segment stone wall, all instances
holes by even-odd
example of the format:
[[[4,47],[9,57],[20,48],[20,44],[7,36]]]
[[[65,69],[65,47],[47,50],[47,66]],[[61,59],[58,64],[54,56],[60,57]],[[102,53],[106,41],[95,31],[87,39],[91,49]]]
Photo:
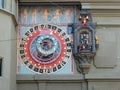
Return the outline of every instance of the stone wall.
[[[16,29],[17,23],[14,15],[11,10],[13,9],[8,7],[10,6],[9,5],[12,6],[12,2],[8,2],[7,5],[8,6],[3,7],[5,8],[0,8],[0,56],[2,59],[2,73],[0,77],[0,90],[16,90],[16,70],[17,50],[16,45],[17,47],[17,43],[16,40],[17,42]],[[6,4],[7,0],[5,2]],[[14,5],[13,6],[14,8]]]
[[[11,3],[13,4],[12,9],[9,5],[5,8],[9,8],[8,11],[15,13],[13,14],[9,13],[4,10],[0,10],[0,26],[1,24],[0,31],[0,56],[3,57],[3,64],[2,77],[0,77],[0,90],[59,90],[110,90],[119,90],[120,88],[119,83],[120,85],[120,71],[119,73],[120,67],[120,48],[119,50],[120,42],[119,38],[120,34],[120,1],[118,0],[99,0],[101,1],[93,0],[81,0],[84,9],[88,9],[92,12],[94,19],[95,22],[97,22],[96,32],[99,38],[99,48],[97,52],[96,56],[92,64],[88,74],[84,75],[80,74],[76,69],[76,64],[74,63],[75,64],[74,73],[71,75],[21,75],[17,75],[17,85],[16,84],[16,65],[17,57],[16,50],[17,52],[16,39],[16,28],[15,26],[16,24],[14,15],[16,16],[17,19],[17,16],[16,11],[17,3],[13,2]],[[22,2],[33,2],[33,0],[19,0]],[[43,2],[43,0],[39,1],[40,0],[34,0],[34,2]],[[64,0],[65,2],[71,0]],[[17,87],[17,89],[16,89],[16,85]],[[60,1],[62,0],[57,0]],[[80,0],[75,0],[78,1]]]

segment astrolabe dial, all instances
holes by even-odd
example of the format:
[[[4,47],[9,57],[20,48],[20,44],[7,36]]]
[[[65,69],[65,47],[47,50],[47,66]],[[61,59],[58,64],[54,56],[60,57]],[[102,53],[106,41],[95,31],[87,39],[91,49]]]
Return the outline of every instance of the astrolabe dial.
[[[19,54],[24,65],[32,71],[39,74],[47,74],[56,73],[58,71],[63,69],[71,59],[71,52],[72,54],[71,46],[71,42],[69,37],[65,31],[54,25],[41,24],[36,26],[35,26],[26,31],[22,38],[20,39],[19,50]]]
[[[47,34],[43,35],[41,35],[36,37],[31,44],[30,51],[33,58],[38,62],[44,64],[52,62],[60,55],[60,49],[61,51],[60,47],[60,44],[58,40],[52,35],[47,35],[49,34],[45,35]]]

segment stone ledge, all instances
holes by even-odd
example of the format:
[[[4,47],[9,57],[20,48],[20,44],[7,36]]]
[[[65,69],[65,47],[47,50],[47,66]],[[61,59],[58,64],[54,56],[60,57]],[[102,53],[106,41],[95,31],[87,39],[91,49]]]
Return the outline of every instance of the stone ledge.
[[[105,0],[103,1],[99,0],[101,1],[93,0],[56,0],[58,1],[54,0],[49,0],[51,1],[47,0],[39,0],[41,1],[37,0],[21,0],[19,1],[20,3],[18,4],[23,5],[55,5],[55,6],[59,5],[57,6],[62,5],[78,5],[82,4],[82,8],[85,9],[97,9],[97,10],[101,9],[105,10],[103,9],[112,10],[110,9],[117,10],[115,9],[119,10],[120,8],[120,1],[118,0],[113,0],[115,1],[111,0]]]
[[[21,82],[24,81],[51,81],[49,82],[54,81],[52,82],[56,81],[58,82],[59,81],[67,81],[65,82],[70,81],[80,82],[84,80],[82,75],[81,74],[79,75],[17,75],[17,79],[18,83],[20,80]]]
[[[115,10],[113,9],[118,10],[120,9],[120,3],[113,3],[108,2],[106,3],[107,2],[103,3],[96,2],[94,3],[90,2],[92,3],[85,2],[87,3],[80,3],[82,4],[82,8],[85,9],[95,9],[100,10],[98,9],[107,10],[113,10],[111,9]]]
[[[85,79],[90,80],[94,80],[92,81],[96,80],[94,81],[99,80],[108,80],[115,81],[113,80],[117,81],[115,80],[120,81],[120,73],[107,73],[109,74],[99,73],[100,74],[97,73],[95,74],[87,74],[85,75]]]
[[[10,16],[13,21],[15,26],[19,25],[17,23],[17,19],[16,21],[15,15],[8,11],[8,10],[0,8],[0,12],[4,13],[5,14]]]
[[[116,3],[120,2],[120,0],[74,0],[75,3],[75,1],[83,3],[85,2],[89,3],[93,2],[92,3],[94,2],[95,3],[105,3],[105,2],[109,3],[107,2]],[[73,0],[19,0],[19,2],[73,2]]]

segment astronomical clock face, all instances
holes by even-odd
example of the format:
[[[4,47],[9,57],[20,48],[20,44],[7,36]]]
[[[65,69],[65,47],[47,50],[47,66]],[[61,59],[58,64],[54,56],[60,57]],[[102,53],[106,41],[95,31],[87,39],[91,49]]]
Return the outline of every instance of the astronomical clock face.
[[[41,24],[43,25],[38,25],[31,28],[25,32],[23,37],[20,40],[19,48],[20,46],[19,53],[20,57],[22,60],[25,66],[34,72],[38,73],[39,74],[47,74],[54,73],[58,71],[63,69],[71,59],[71,42],[69,37],[66,32],[54,25],[47,25]]]

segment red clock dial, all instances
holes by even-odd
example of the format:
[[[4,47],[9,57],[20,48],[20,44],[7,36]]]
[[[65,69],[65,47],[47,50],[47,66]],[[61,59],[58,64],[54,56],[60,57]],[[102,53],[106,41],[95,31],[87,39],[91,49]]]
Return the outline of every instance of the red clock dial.
[[[70,39],[67,34],[62,30],[59,28],[55,26],[49,25],[44,25],[44,27],[41,26],[43,25],[39,25],[32,28],[28,31],[25,34],[24,38],[21,39],[20,48],[20,55],[25,65],[30,69],[35,72],[40,74],[43,73],[52,73],[62,69],[69,61],[71,56],[71,47],[69,46],[70,44]]]

